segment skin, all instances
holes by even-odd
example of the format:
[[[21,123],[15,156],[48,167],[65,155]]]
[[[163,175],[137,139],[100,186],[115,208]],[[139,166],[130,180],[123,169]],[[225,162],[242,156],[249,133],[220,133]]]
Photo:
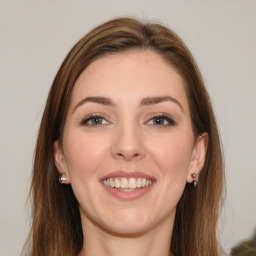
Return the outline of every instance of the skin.
[[[195,140],[192,130],[188,101],[185,92],[182,77],[157,54],[151,51],[131,51],[103,57],[95,61],[81,74],[74,87],[64,130],[62,144],[59,140],[54,143],[55,163],[60,173],[65,173],[67,178],[66,183],[71,183],[75,195],[79,203],[84,237],[84,247],[80,255],[116,255],[120,256],[131,255],[170,255],[170,243],[175,215],[176,206],[187,182],[192,182],[192,173],[199,173],[204,163],[208,135],[204,134]],[[120,170],[131,172],[140,172],[154,177],[155,181],[150,191],[141,197],[133,200],[123,200],[115,197],[106,191],[100,180],[105,175]],[[141,100],[150,97],[171,97],[171,100],[142,105]],[[82,102],[87,97],[104,97],[110,99],[113,104],[109,105],[88,101]],[[103,117],[99,119],[88,119],[92,114]],[[175,121],[170,123],[168,117]]]

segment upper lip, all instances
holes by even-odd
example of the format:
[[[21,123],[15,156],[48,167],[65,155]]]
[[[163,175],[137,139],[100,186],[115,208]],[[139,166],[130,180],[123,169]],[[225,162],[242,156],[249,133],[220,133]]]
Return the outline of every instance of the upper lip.
[[[100,180],[101,181],[112,178],[119,178],[117,177],[123,178],[121,177],[128,178],[147,178],[145,179],[154,181],[157,180],[153,177],[144,173],[140,172],[131,172],[121,171],[118,171],[109,173],[108,174],[103,176]]]

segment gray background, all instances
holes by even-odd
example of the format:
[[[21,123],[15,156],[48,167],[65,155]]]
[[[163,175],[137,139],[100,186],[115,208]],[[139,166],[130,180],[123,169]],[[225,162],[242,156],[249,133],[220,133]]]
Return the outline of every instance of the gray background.
[[[30,178],[34,146],[40,120],[49,88],[58,68],[66,54],[76,41],[93,27],[110,18],[129,15],[158,20],[166,24],[180,35],[191,50],[197,61],[202,72],[216,112],[225,152],[227,179],[227,199],[219,226],[219,238],[222,245],[227,252],[237,243],[252,236],[256,227],[256,117],[255,113],[256,107],[256,0],[193,1],[177,0],[140,0],[121,1],[116,0],[72,1],[24,1],[0,0],[0,183],[0,256],[18,255],[26,238],[30,221],[29,208],[26,204]]]

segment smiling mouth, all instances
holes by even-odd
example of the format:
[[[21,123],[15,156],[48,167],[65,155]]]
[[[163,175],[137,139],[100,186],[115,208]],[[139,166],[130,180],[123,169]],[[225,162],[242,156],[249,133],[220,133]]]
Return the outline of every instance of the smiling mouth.
[[[133,177],[129,178],[121,177],[115,177],[117,178],[112,178],[104,179],[103,182],[104,185],[111,188],[115,188],[119,190],[120,191],[128,192],[133,191],[135,191],[141,188],[145,188],[150,186],[153,184],[153,180],[148,179],[144,178],[137,178]]]

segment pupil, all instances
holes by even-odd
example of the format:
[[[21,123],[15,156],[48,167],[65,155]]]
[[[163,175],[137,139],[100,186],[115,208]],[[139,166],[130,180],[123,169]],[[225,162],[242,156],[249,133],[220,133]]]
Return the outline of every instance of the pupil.
[[[101,122],[101,118],[94,118],[94,124],[100,124]]]
[[[159,124],[157,125],[162,124],[163,124],[163,119],[162,118],[158,118],[156,119],[155,120],[155,124]]]

